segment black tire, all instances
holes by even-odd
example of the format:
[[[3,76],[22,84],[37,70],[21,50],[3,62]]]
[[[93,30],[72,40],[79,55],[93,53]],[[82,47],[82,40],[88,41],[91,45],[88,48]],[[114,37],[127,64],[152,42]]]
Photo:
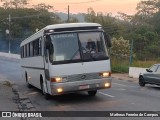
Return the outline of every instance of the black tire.
[[[43,82],[41,82],[41,84],[42,94],[43,94],[45,99],[48,100],[49,100],[51,96],[47,93],[45,92]]]
[[[33,87],[30,83],[29,85],[28,78],[27,73],[25,74],[27,86],[28,88],[32,88]]]
[[[97,90],[91,90],[93,91],[88,91],[89,96],[95,96],[97,92]]]
[[[139,85],[142,87],[146,86],[145,85],[145,81],[143,77],[141,75],[139,78]]]
[[[27,82],[27,86],[28,88],[32,88],[33,86]]]

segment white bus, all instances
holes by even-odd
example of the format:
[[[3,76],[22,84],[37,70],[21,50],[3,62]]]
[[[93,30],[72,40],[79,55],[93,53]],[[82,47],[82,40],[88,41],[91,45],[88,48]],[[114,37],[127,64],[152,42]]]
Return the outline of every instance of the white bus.
[[[49,25],[44,28],[21,42],[20,49],[21,47],[21,66],[23,69],[23,73],[26,81],[29,87],[34,86],[41,89],[46,99],[48,99],[50,95],[57,95],[75,92],[80,91],[87,91],[90,96],[95,96],[98,89],[103,89],[111,87],[111,73],[110,60],[109,56],[108,49],[111,46],[109,37],[103,30],[101,25],[96,23],[67,23],[65,24],[61,24]]]

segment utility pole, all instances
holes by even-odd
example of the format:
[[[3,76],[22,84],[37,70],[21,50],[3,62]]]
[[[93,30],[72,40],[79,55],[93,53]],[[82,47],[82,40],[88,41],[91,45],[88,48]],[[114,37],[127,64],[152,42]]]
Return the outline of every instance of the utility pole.
[[[130,67],[132,65],[133,59],[133,38],[131,42],[130,55]]]
[[[4,23],[7,24],[9,28],[7,29],[5,30],[7,31],[5,31],[8,36],[8,52],[10,55],[11,51],[11,20],[16,19],[20,19],[31,18],[40,16],[41,14],[36,15],[32,15],[20,17],[12,17],[12,19],[10,13],[8,17],[1,20],[0,21],[1,22],[6,21],[8,21]]]
[[[8,20],[9,24],[9,47],[8,45],[9,49],[9,55],[10,53],[10,49],[11,45],[10,41],[11,43],[10,39],[11,41],[11,15],[9,13],[9,19],[8,17],[9,22]]]
[[[70,13],[69,4],[68,7],[68,23],[70,20]]]

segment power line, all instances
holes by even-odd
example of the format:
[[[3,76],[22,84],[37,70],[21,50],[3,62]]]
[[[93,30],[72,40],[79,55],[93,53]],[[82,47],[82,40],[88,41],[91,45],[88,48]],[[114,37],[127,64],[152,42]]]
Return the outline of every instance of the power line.
[[[55,3],[53,4],[60,5],[73,4],[81,4],[94,3],[99,2],[104,0],[87,0],[89,1],[75,2],[67,2],[59,3]],[[113,2],[107,1],[110,2],[105,5],[117,5],[118,6],[123,4],[128,5],[135,5],[135,2],[132,2],[128,3],[123,1]],[[106,2],[106,1],[105,0],[105,2]]]
[[[42,14],[37,14],[39,15],[32,15],[19,17],[12,17],[12,19],[16,19],[29,18],[38,17]]]
[[[38,17],[42,15],[40,14],[36,15],[30,15],[18,17],[13,17],[10,19],[18,19],[29,18]],[[0,20],[2,23],[4,20],[8,20],[8,18],[3,18],[5,19]]]
[[[90,1],[80,2],[67,2],[63,3],[65,2],[61,3],[55,3],[58,4],[80,4],[93,3],[100,1],[103,1],[101,0],[88,0]]]

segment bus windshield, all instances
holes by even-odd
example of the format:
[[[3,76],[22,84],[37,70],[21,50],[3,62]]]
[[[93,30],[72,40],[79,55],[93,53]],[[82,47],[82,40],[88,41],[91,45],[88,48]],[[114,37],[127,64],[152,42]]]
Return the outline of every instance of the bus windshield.
[[[104,60],[108,59],[108,54],[104,40],[103,33],[101,32],[81,32],[77,33],[59,33],[50,35],[51,41],[54,47],[53,48],[54,50],[53,55],[53,59],[52,63],[59,63],[66,62],[64,63],[71,62],[90,61],[95,61]]]

